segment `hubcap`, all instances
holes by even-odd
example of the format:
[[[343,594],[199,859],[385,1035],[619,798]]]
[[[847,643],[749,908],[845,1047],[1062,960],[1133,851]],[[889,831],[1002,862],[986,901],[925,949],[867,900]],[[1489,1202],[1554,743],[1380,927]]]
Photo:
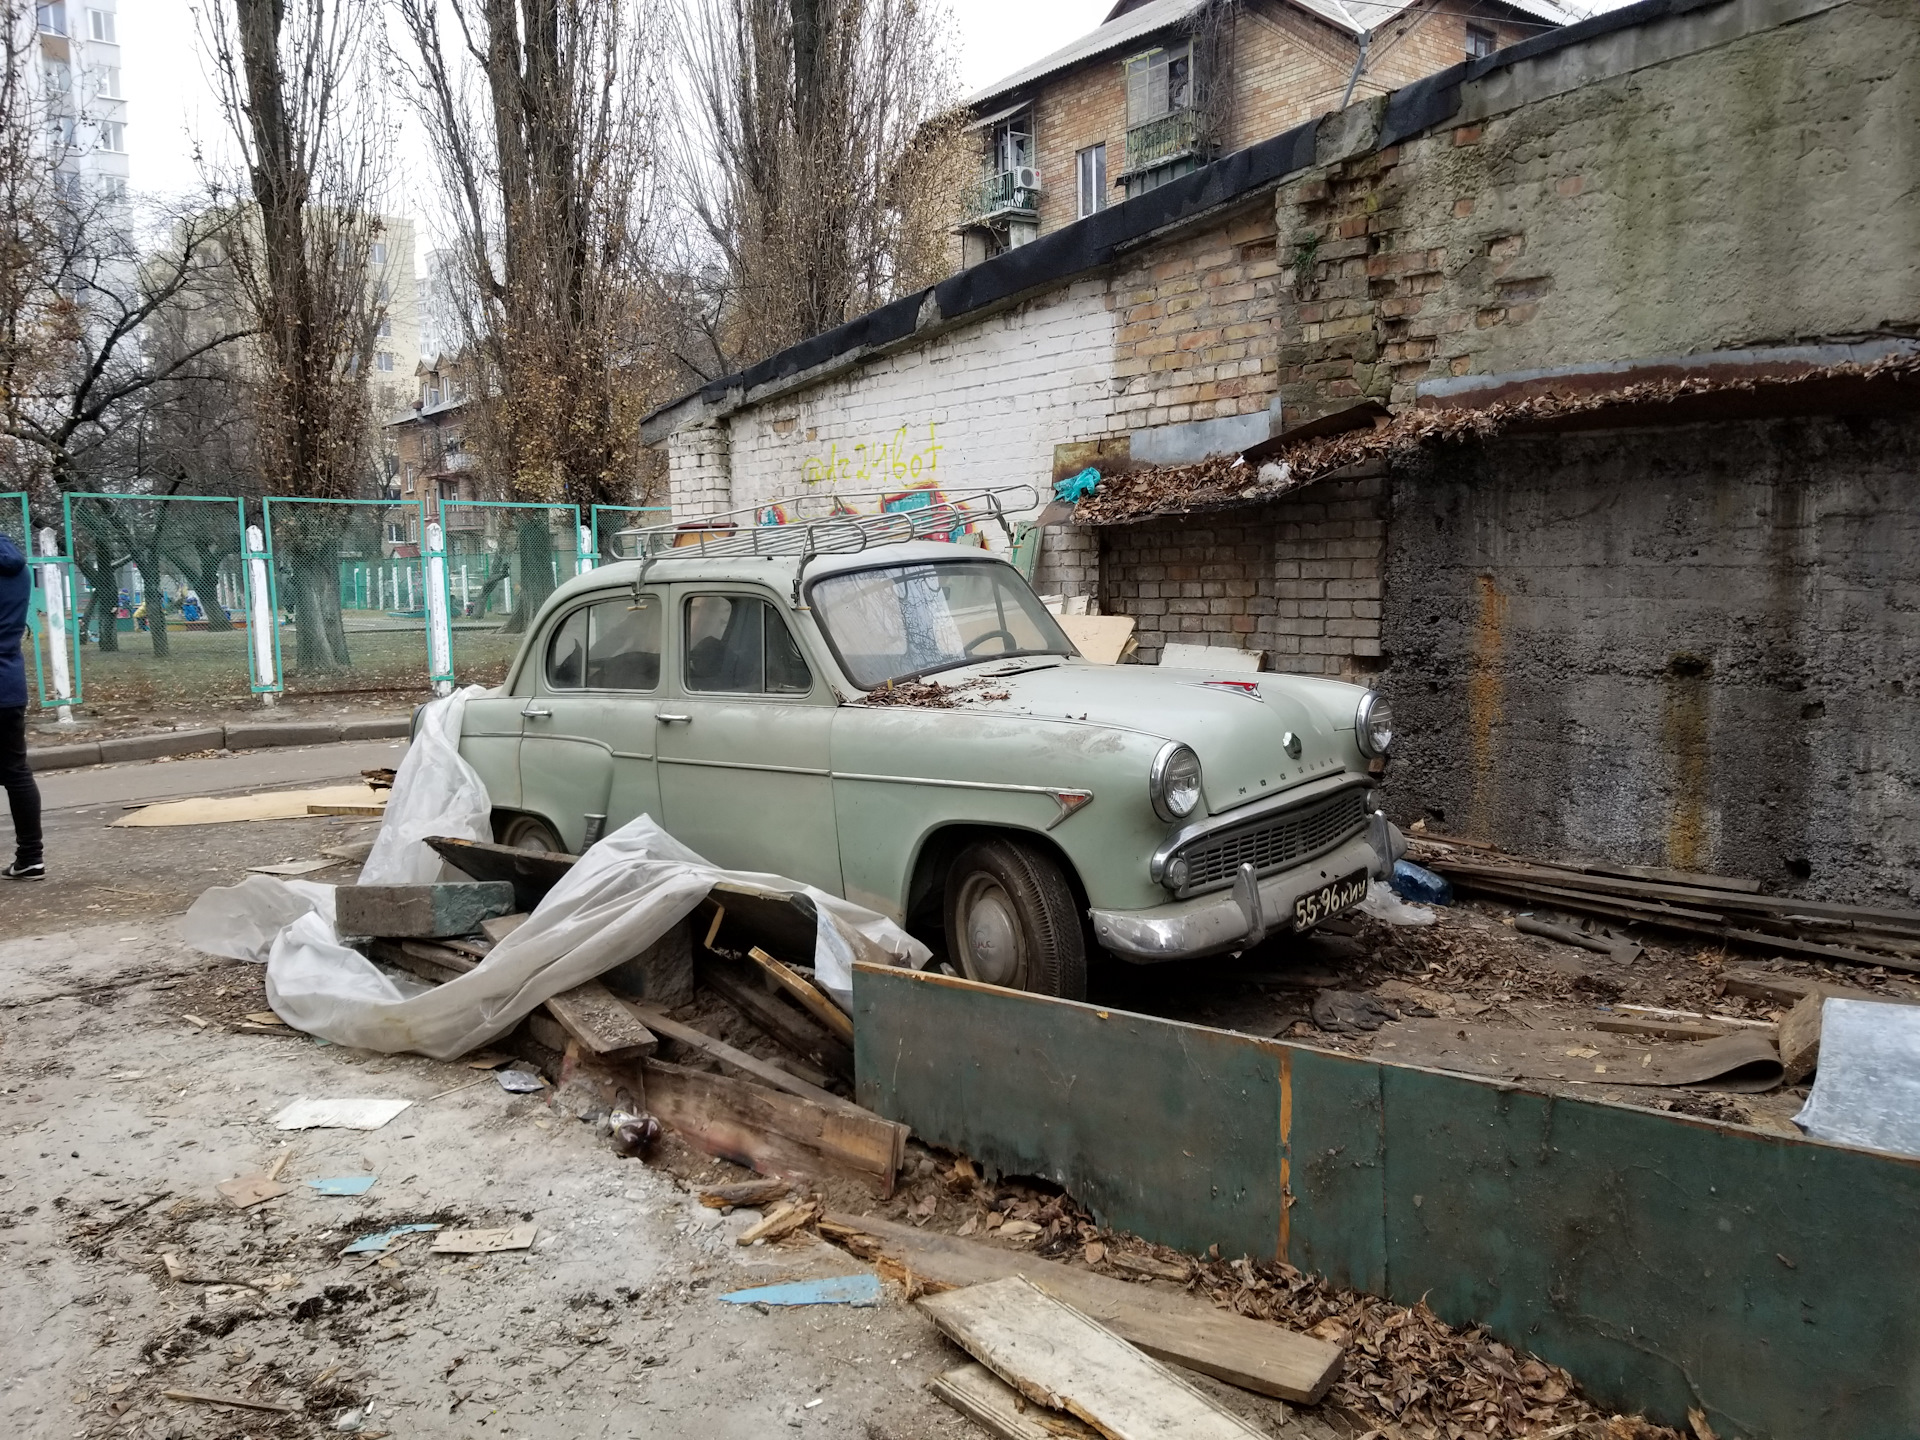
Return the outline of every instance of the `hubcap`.
[[[537,852],[558,851],[558,844],[542,823],[535,821],[523,821],[511,828],[506,842],[511,849]]]
[[[962,960],[969,978],[995,985],[1008,985],[1018,977],[1020,957],[1019,931],[1012,902],[1001,887],[988,876],[976,875],[968,880],[960,903]]]

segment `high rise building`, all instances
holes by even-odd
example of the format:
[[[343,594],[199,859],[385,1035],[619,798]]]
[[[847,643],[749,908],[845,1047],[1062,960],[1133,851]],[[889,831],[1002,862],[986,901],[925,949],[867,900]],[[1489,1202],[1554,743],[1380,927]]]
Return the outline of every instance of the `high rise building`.
[[[48,119],[49,142],[60,159],[60,173],[77,201],[88,192],[110,199],[125,199],[130,176],[127,103],[122,82],[122,55],[118,29],[117,0],[49,0],[36,6],[39,80]]]

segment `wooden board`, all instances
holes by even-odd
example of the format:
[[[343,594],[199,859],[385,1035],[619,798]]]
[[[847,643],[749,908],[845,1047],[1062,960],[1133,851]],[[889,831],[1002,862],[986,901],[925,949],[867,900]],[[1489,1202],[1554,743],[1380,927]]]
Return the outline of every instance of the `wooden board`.
[[[895,1176],[903,1158],[908,1128],[864,1111],[835,1108],[738,1079],[647,1059],[640,1067],[651,1112],[699,1148],[766,1174],[818,1175],[824,1165],[836,1166],[875,1182],[883,1199],[891,1195]]]
[[[1041,1411],[1027,1404],[1021,1396],[981,1364],[969,1363],[936,1377],[928,1386],[934,1395],[1000,1440],[1099,1440],[1098,1433],[1070,1415],[1055,1411]]]
[[[1116,1334],[1025,1280],[1017,1276],[922,1298],[916,1303],[944,1334],[1032,1402],[1076,1415],[1113,1440],[1247,1440],[1261,1433]]]
[[[431,942],[406,939],[391,940],[375,938],[368,943],[367,954],[373,959],[399,968],[434,983],[443,983],[475,968],[478,962],[451,948]]]
[[[166,827],[305,818],[318,812],[312,808],[317,805],[340,807],[372,806],[371,814],[383,814],[384,795],[363,784],[214,798],[191,798],[144,806],[111,823],[115,827]]]
[[[853,1042],[852,1020],[814,985],[786,965],[756,946],[749,950],[749,955],[770,978],[804,1007],[809,1014],[845,1044]]]
[[[801,1011],[786,1004],[734,970],[732,963],[704,956],[698,961],[699,979],[730,1002],[768,1035],[843,1078],[852,1079],[854,1071],[852,1051]]]
[[[1798,1001],[1780,1023],[1778,1041],[1786,1084],[1797,1085],[1808,1079],[1817,1068],[1821,1036],[1822,1015],[1826,997],[1812,992]]]
[[[543,1007],[581,1047],[584,1052],[603,1061],[629,1060],[652,1054],[659,1044],[656,1037],[619,998],[596,979],[549,998]]]
[[[829,1107],[843,1107],[861,1114],[871,1114],[849,1101],[811,1084],[770,1063],[673,1019],[656,1008],[632,1001],[622,1001],[649,1029],[678,1043],[686,1045],[773,1088],[806,1098]]]
[[[1723,971],[1724,990],[1727,994],[1775,1001],[1791,1006],[1808,994],[1818,994],[1827,998],[1855,999],[1906,1005],[1920,1004],[1920,998],[1893,995],[1882,992],[1815,981],[1798,976],[1734,967]]]
[[[972,1286],[1017,1274],[1079,1310],[1147,1353],[1246,1389],[1301,1404],[1318,1403],[1341,1372],[1342,1347],[1274,1324],[1239,1316],[1166,1284],[1138,1284],[987,1243],[934,1233],[879,1219],[834,1214],[827,1220],[874,1237],[889,1254],[925,1280],[949,1286]]]
[[[1055,615],[1054,619],[1084,657],[1096,663],[1111,665],[1117,664],[1138,645],[1135,638],[1136,618],[1131,616],[1091,616]]]

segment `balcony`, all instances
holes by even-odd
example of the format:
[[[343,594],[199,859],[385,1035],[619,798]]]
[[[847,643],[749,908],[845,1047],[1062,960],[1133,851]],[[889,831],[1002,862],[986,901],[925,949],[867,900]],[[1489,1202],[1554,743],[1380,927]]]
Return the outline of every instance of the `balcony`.
[[[1196,153],[1200,146],[1200,118],[1194,110],[1184,107],[1127,130],[1124,175],[1130,175],[1157,167]]]
[[[1036,219],[1040,190],[1038,186],[1020,184],[1020,171],[1004,171],[985,175],[969,211],[970,219],[976,222],[1000,218]]]

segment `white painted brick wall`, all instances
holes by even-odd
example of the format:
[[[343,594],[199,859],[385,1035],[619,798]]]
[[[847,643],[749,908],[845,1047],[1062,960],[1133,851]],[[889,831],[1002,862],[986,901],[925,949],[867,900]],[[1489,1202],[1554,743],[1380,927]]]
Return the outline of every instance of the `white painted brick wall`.
[[[1105,279],[1076,282],[1062,291],[863,366],[817,386],[737,411],[720,425],[678,432],[668,442],[672,501],[677,519],[811,495],[893,492],[930,483],[945,491],[1029,483],[1047,499],[1056,444],[1110,434],[1116,385],[1111,372],[1116,323]],[[848,499],[860,511],[879,508],[873,499]],[[997,549],[1003,542],[996,531],[988,540]]]

